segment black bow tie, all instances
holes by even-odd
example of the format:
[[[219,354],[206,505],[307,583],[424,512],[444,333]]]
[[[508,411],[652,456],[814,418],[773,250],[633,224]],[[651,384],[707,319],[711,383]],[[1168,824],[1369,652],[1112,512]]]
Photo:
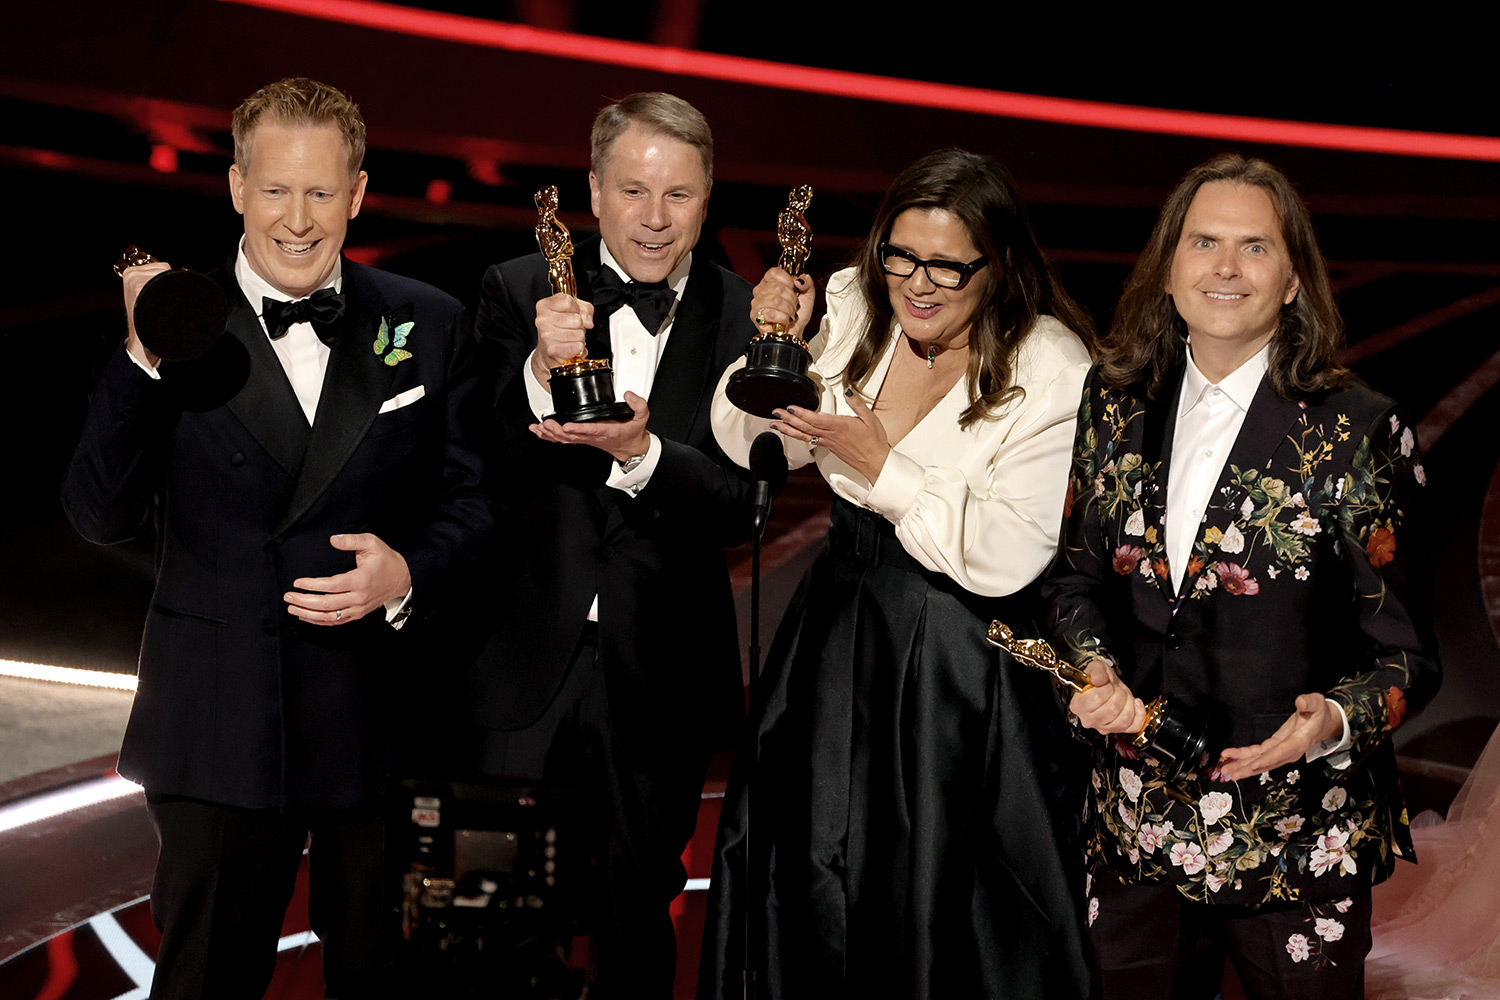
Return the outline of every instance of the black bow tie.
[[[597,325],[621,307],[627,305],[631,306],[647,332],[653,336],[657,335],[675,300],[675,293],[665,281],[651,282],[623,281],[612,267],[604,266],[594,283],[593,300]]]
[[[301,322],[310,322],[316,334],[323,343],[331,347],[335,338],[338,324],[345,312],[345,296],[329,288],[324,288],[305,298],[294,301],[284,301],[263,297],[263,317],[270,340],[276,340],[284,336],[293,324]]]

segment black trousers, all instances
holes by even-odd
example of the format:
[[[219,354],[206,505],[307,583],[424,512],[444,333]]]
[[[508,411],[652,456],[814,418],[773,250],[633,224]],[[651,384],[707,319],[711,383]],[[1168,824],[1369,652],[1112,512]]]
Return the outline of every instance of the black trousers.
[[[1188,900],[1169,884],[1128,885],[1103,872],[1093,876],[1088,905],[1090,949],[1095,983],[1094,994],[1102,1000],[1211,1000],[1219,994],[1226,958],[1231,961],[1249,1000],[1361,1000],[1364,996],[1364,960],[1371,947],[1371,896],[1368,888],[1356,895],[1281,907],[1216,906]]]
[[[527,729],[510,732],[482,729],[479,733],[478,757],[484,773],[565,787],[578,794],[598,865],[587,891],[586,914],[590,947],[591,997],[671,998],[676,961],[675,935],[669,912],[670,903],[682,890],[687,876],[679,859],[693,833],[709,755],[691,748],[667,760],[634,758],[618,736],[594,639],[596,630],[590,626],[574,655],[562,688],[541,718]]]
[[[385,996],[394,941],[394,927],[385,910],[384,818],[377,809],[316,814],[238,808],[178,797],[147,795],[148,807],[161,847],[151,893],[152,916],[162,936],[151,1000],[197,1000],[204,997],[257,1000],[264,995],[274,971],[283,918],[291,898],[304,846],[309,854],[309,915],[322,947],[327,995],[332,998]]]

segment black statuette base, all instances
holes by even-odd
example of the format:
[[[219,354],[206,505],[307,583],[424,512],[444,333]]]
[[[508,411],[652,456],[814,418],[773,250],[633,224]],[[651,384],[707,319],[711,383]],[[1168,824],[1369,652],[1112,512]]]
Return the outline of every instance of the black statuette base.
[[[546,418],[559,423],[580,423],[604,421],[627,421],[634,418],[634,412],[627,402],[616,401],[611,368],[604,367],[575,374],[561,374],[557,368],[552,371],[549,385],[556,410]]]
[[[205,355],[224,334],[229,309],[227,299],[218,285],[204,273],[185,269],[173,269],[154,276],[142,287],[135,304],[133,316],[136,331],[143,345],[156,357],[172,361],[190,361]]]
[[[1168,781],[1175,783],[1198,766],[1203,754],[1208,748],[1210,727],[1207,720],[1200,718],[1170,696],[1163,695],[1163,707],[1156,728],[1150,733],[1145,751],[1165,766]]]
[[[817,411],[820,395],[817,386],[806,373],[811,357],[804,344],[768,338],[751,342],[747,350],[747,366],[731,375],[726,386],[726,397],[738,408],[759,417],[772,418],[776,409],[793,405]]]

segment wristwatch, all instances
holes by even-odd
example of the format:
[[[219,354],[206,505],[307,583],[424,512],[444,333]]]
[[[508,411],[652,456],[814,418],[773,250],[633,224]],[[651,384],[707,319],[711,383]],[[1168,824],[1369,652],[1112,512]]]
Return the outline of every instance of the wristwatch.
[[[648,453],[642,453],[617,462],[620,469],[623,474],[628,474],[632,472],[644,462]]]

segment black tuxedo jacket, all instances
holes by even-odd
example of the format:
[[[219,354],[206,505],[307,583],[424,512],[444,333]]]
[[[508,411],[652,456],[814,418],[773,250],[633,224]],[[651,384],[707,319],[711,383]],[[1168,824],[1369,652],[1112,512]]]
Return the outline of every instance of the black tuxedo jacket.
[[[130,538],[156,523],[157,580],[142,642],[138,688],[118,769],[151,791],[243,807],[339,808],[365,803],[379,796],[389,756],[383,717],[402,633],[393,633],[380,609],[353,623],[327,627],[304,625],[287,611],[282,597],[297,577],[329,575],[354,568],[353,554],[331,548],[332,533],[373,532],[407,559],[413,582],[413,607],[432,610],[440,588],[493,526],[493,506],[481,491],[480,445],[470,437],[486,425],[464,413],[476,401],[471,333],[459,303],[430,286],[343,261],[347,312],[331,352],[315,419],[309,427],[275,352],[228,267],[213,273],[231,302],[226,337],[199,361],[160,365],[161,380],[152,380],[120,349],[112,356],[92,396],[82,438],[65,477],[64,505],[78,531],[98,543]],[[404,349],[412,355],[393,365],[374,352],[380,321],[413,323]]]
[[[635,497],[603,484],[614,459],[597,448],[541,443],[526,428],[536,422],[525,392],[526,362],[536,343],[535,303],[552,294],[544,258],[538,254],[492,266],[484,278],[476,328],[486,370],[493,378],[501,457],[496,463],[511,483],[497,540],[495,625],[475,663],[471,679],[473,716],[485,728],[523,729],[539,718],[563,680],[596,593],[599,601],[598,641],[614,724],[622,737],[644,752],[684,745],[728,745],[744,701],[733,605],[722,548],[745,541],[750,531],[752,488],[745,473],[726,458],[713,439],[708,411],[719,374],[743,351],[755,330],[749,320],[750,285],[696,254],[650,394],[650,430],[662,440],[662,457],[647,486]],[[579,299],[587,301],[601,265],[597,240],[589,240],[574,257]],[[600,322],[586,337],[591,358],[611,356],[608,322]]]
[[[1382,880],[1411,845],[1389,737],[1406,713],[1429,700],[1441,676],[1425,606],[1420,510],[1425,479],[1413,432],[1390,401],[1358,383],[1315,399],[1284,401],[1264,379],[1225,464],[1176,593],[1170,582],[1164,522],[1179,380],[1155,402],[1106,388],[1095,371],[1086,386],[1078,425],[1063,543],[1046,580],[1054,643],[1060,655],[1080,665],[1097,655],[1110,660],[1138,697],[1170,692],[1218,724],[1218,747],[1250,745],[1267,739],[1292,714],[1297,694],[1319,691],[1341,703],[1350,722],[1350,752],[1296,763],[1234,783],[1217,780],[1208,768],[1170,788],[1151,761],[1136,759],[1126,740],[1098,740],[1087,826],[1091,860],[1131,882],[1171,881],[1190,898],[1225,903],[1330,899]]]

